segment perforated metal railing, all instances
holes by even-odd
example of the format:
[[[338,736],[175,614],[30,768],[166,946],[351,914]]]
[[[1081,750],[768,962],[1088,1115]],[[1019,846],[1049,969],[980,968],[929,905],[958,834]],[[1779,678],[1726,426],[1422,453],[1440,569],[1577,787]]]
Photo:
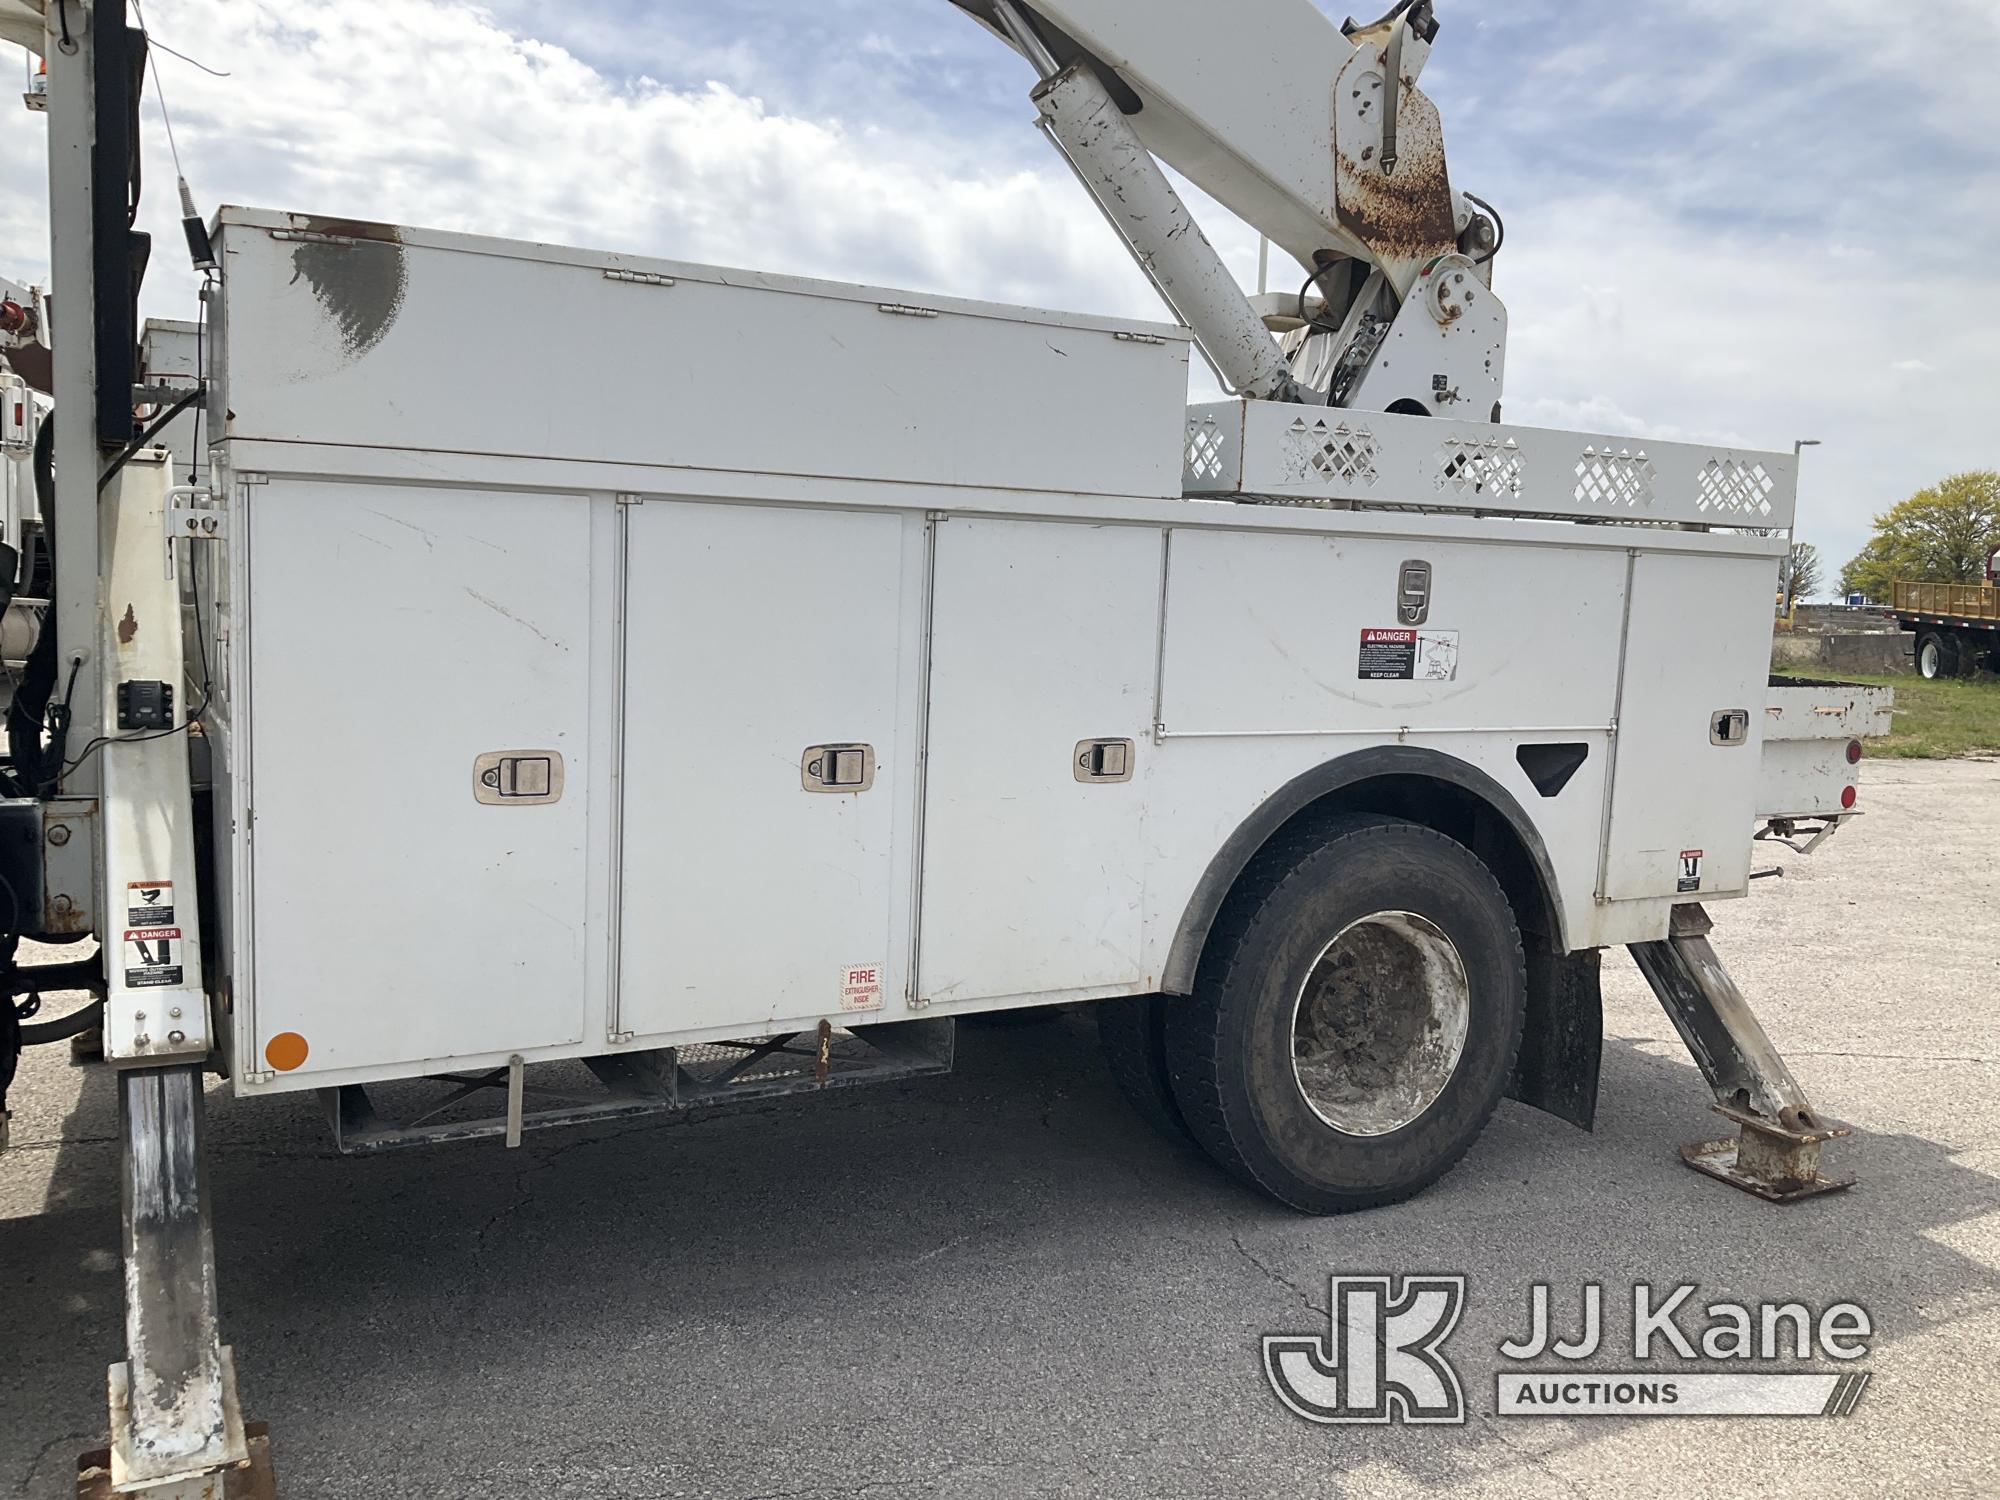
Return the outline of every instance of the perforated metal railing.
[[[1792,455],[1556,430],[1243,401],[1190,408],[1184,459],[1185,493],[1273,503],[1438,509],[1583,519],[1601,523],[1776,530],[1790,526],[1796,465]]]

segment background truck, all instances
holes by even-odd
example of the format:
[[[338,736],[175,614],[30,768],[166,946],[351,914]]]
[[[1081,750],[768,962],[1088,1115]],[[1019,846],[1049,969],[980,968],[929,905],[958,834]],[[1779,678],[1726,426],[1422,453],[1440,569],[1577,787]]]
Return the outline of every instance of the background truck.
[[[9,964],[11,994],[86,990],[90,1003],[10,1045],[97,1023],[123,1106],[129,1357],[112,1370],[112,1488],[187,1495],[258,1459],[219,1334],[200,1145],[204,1076],[246,1098],[315,1093],[343,1150],[377,1150],[809,1092],[948,1068],[956,1017],[1059,1002],[1095,1005],[1112,1070],[1142,1111],[1272,1198],[1312,1213],[1364,1208],[1417,1193],[1460,1159],[1506,1093],[1587,1126],[1598,1085],[1600,950],[1631,947],[1737,1133],[1683,1149],[1690,1165],[1777,1202],[1831,1190],[1819,1147],[1846,1131],[1805,1099],[1709,944],[1705,903],[1747,893],[1756,836],[1816,843],[1854,815],[1859,737],[1884,727],[1879,691],[1767,684],[1771,599],[1793,512],[1794,455],[1506,424],[1499,214],[1451,182],[1436,108],[1417,85],[1439,25],[1425,0],[1337,29],[1309,1],[959,0],[1033,67],[1040,123],[1176,315],[1172,323],[1117,320],[294,212],[186,209],[189,252],[207,280],[195,329],[138,326],[130,216],[143,38],[118,0],[0,1],[0,30],[47,57],[53,227],[66,335],[52,342],[54,420],[38,419],[31,483],[53,563],[10,713],[6,939],[95,938],[56,969]],[[1245,296],[1158,163],[1170,161],[1300,264],[1297,294]],[[1228,397],[1186,405],[1190,352],[1199,351]],[[533,309],[535,389],[522,398],[523,309]]]
[[[1982,665],[1990,667],[2000,660],[1994,649],[2000,641],[2000,588],[1995,588],[1990,561],[1987,582],[1980,584],[1897,582],[1894,586],[1893,611],[1902,629],[1915,635],[1914,656],[1917,672],[1926,679],[1971,676]]]

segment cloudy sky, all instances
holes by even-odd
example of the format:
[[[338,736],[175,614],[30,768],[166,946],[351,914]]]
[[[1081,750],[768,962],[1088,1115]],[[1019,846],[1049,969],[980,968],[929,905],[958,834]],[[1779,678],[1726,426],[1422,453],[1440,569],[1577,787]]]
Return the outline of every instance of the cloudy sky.
[[[1702,437],[1777,448],[1817,436],[1801,487],[1801,532],[1837,567],[1862,544],[1870,515],[1948,472],[2000,465],[2000,299],[1987,270],[2000,240],[2000,11],[1992,0],[1680,0],[1584,5],[1561,0],[1439,0],[1444,29],[1424,82],[1444,113],[1455,181],[1497,203],[1509,221],[1499,287],[1512,312],[1509,419],[1663,438]],[[182,158],[199,200],[383,219],[1112,314],[1161,315],[1152,293],[1030,124],[1027,67],[942,0],[142,0],[156,37],[229,77],[158,57]],[[0,271],[46,275],[40,116],[0,110]],[[147,312],[190,316],[192,280],[181,268],[165,138],[150,96],[149,220],[158,244]],[[1255,277],[1256,235],[1203,200],[1203,220],[1247,283]]]

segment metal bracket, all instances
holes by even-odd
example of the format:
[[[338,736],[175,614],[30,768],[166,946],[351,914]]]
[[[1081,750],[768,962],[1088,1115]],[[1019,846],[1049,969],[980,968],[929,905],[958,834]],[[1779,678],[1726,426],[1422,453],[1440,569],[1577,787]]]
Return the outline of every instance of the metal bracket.
[[[1808,830],[1803,844],[1796,840],[1800,831],[1793,825],[1798,821],[1812,820],[1774,819],[1768,822],[1753,835],[1754,840],[1777,842],[1801,855],[1811,855],[1818,847],[1835,834],[1847,819],[1860,816],[1857,811],[1838,814],[1812,815],[1823,820],[1818,827]]]
[[[677,284],[674,278],[660,274],[622,269],[608,269],[603,272],[604,280],[639,285],[671,288]]]
[[[228,516],[226,511],[214,505],[214,494],[203,486],[176,486],[168,489],[164,511],[164,548],[165,578],[176,578],[175,543],[182,540],[193,542],[225,540],[228,534]]]
[[[1852,1186],[1855,1178],[1828,1178],[1819,1172],[1820,1144],[1851,1134],[1849,1126],[1819,1114],[1791,1074],[1708,941],[1712,923],[1698,903],[1675,907],[1667,940],[1630,945],[1630,951],[1713,1090],[1716,1111],[1740,1126],[1737,1136],[1685,1145],[1680,1152],[1687,1165],[1772,1202],[1787,1202]]]

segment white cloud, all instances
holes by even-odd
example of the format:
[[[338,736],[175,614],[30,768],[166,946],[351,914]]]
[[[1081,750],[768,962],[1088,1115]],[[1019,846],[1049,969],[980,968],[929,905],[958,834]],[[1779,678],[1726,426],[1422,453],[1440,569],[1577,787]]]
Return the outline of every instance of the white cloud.
[[[860,129],[784,115],[720,84],[689,90],[608,79],[559,48],[506,32],[478,7],[432,0],[252,0],[222,7],[193,0],[153,0],[148,15],[164,41],[232,74],[222,81],[160,57],[183,159],[200,199],[395,221],[857,280],[878,280],[1006,300],[1046,300],[1156,317],[1159,309],[1097,215],[1057,170],[966,173],[936,139],[878,124]],[[43,262],[39,119],[0,112],[0,220],[21,271]],[[153,128],[146,223],[157,239],[149,311],[184,313],[187,289],[164,141]]]

